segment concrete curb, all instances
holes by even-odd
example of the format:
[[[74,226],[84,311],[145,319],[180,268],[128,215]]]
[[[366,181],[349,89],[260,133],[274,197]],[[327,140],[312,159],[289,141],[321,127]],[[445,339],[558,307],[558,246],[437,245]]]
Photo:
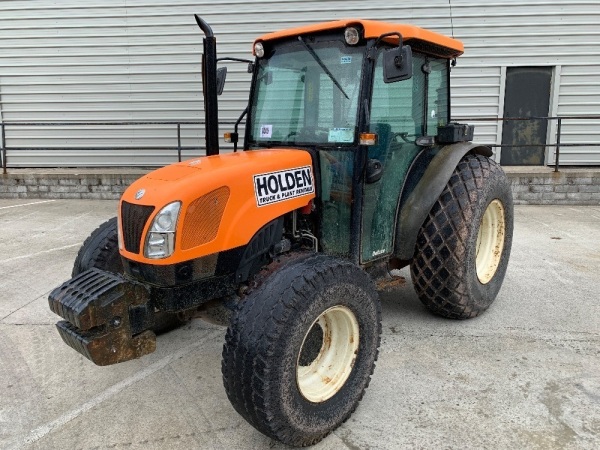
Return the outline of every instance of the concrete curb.
[[[573,168],[561,169],[558,173],[547,167],[504,167],[505,171],[511,181],[513,196],[515,204],[527,204],[544,205],[548,204],[559,205],[600,205],[600,168]]]
[[[11,169],[7,175],[0,175],[0,198],[59,199],[97,199],[116,200],[132,182],[153,169],[149,168],[80,168],[58,169]],[[600,205],[600,168],[566,168],[557,173],[548,167],[504,167],[511,182],[515,204]]]

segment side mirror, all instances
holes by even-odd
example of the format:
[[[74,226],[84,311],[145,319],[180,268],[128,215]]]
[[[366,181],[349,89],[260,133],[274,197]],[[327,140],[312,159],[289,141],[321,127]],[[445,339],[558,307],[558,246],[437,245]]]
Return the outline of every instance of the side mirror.
[[[226,78],[227,71],[227,67],[223,67],[218,69],[217,70],[217,75],[216,73],[217,83],[217,95],[221,95],[223,91]]]
[[[413,71],[412,58],[412,51],[410,46],[404,44],[404,46],[386,50],[383,55],[383,74],[385,83],[391,83],[406,80],[412,78]]]

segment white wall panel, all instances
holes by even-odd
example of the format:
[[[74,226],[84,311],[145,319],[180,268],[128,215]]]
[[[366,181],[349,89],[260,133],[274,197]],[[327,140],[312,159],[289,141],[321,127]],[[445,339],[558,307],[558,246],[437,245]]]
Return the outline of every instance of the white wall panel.
[[[3,0],[0,4],[0,118],[5,121],[70,121],[167,120],[200,121],[204,116],[201,93],[200,66],[202,35],[192,16],[197,12],[211,24],[217,37],[219,56],[249,57],[253,38],[268,31],[326,20],[354,17],[412,23],[463,39],[467,51],[452,72],[452,106],[454,119],[501,117],[503,101],[502,68],[508,66],[563,66],[555,109],[559,115],[600,114],[600,0],[496,0],[483,4],[469,0],[452,0],[452,28],[448,0],[424,0],[420,2],[359,1],[235,0],[224,1],[154,0],[37,0],[23,1]],[[164,147],[176,145],[175,126],[126,127],[7,127],[8,147],[42,147],[46,150],[10,150],[10,166],[161,165],[175,160],[175,149],[104,151],[80,148],[114,146]],[[234,121],[247,103],[249,78],[244,65],[230,65],[224,96],[220,97],[220,120]],[[562,142],[600,142],[599,121],[564,121]],[[562,148],[561,159],[565,164],[600,164],[600,147]],[[499,125],[496,121],[476,122],[476,140],[490,144],[498,143]],[[202,126],[188,125],[181,130],[183,146],[204,146]],[[72,145],[74,150],[51,150]],[[200,153],[186,150],[185,157]]]

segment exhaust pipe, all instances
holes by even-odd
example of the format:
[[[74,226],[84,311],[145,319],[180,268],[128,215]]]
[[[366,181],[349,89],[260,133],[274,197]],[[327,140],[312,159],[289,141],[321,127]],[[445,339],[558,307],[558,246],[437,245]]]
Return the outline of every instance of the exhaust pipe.
[[[217,91],[217,61],[216,40],[211,27],[206,22],[195,13],[195,18],[198,25],[205,35],[203,42],[202,69],[202,75],[203,91],[205,114],[205,130],[206,156],[219,155],[219,129],[218,114]]]

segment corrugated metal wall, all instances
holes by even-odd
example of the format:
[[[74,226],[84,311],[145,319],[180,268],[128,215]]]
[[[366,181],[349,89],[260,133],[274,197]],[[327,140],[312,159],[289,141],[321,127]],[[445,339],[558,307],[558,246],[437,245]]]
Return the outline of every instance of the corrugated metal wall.
[[[447,34],[452,34],[448,0],[427,0],[394,4],[388,1],[280,1],[90,0],[37,0],[23,1],[3,0],[0,4],[0,118],[5,121],[32,121],[203,120],[200,74],[201,34],[195,23],[193,13],[201,14],[213,27],[218,40],[219,56],[250,57],[250,44],[257,35],[286,27],[348,17],[356,17],[413,23]],[[502,116],[506,66],[555,66],[555,82],[551,114],[567,115],[600,114],[600,28],[600,1],[544,0],[540,1],[498,0],[479,5],[470,0],[452,0],[454,35],[465,42],[466,52],[452,74],[454,118]],[[132,151],[56,150],[51,147],[175,146],[177,132],[173,124],[129,127],[108,126],[43,128],[37,127],[7,127],[7,147],[44,147],[44,150],[10,150],[9,166],[163,165],[177,159],[173,148]],[[220,99],[220,120],[233,122],[246,105],[249,80],[245,65],[230,65],[225,93]],[[600,122],[570,121],[563,123],[563,142],[600,142]],[[566,164],[600,164],[600,147],[564,148],[560,159]],[[482,143],[501,143],[501,125],[493,121],[476,125],[476,139]],[[182,128],[183,146],[203,145],[202,127],[189,125]],[[187,150],[184,158],[199,153]],[[551,126],[550,135],[557,129]]]

